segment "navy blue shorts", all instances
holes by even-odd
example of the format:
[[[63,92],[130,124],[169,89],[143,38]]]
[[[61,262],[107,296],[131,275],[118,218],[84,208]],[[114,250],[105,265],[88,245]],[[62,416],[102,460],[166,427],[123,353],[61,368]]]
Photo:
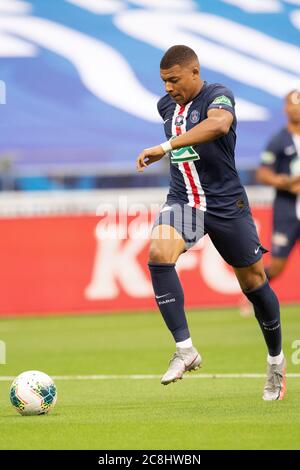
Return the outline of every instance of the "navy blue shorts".
[[[164,205],[154,223],[154,227],[160,225],[170,225],[178,232],[185,242],[186,249],[188,249],[197,243],[204,235],[208,234],[212,242],[224,260],[230,265],[234,267],[247,267],[257,262],[267,250],[261,245],[251,213],[239,218],[224,218],[213,215],[191,207],[187,205],[173,203]]]
[[[300,221],[294,216],[286,216],[286,214],[283,214],[278,211],[274,211],[273,223],[272,246],[272,250],[271,252],[273,257],[287,258],[297,241],[300,240]]]

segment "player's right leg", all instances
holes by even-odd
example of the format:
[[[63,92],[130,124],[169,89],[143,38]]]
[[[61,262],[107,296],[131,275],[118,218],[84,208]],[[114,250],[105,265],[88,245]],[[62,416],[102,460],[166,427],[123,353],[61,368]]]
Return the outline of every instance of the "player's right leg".
[[[261,259],[255,263],[241,268],[233,268],[236,274],[242,289],[245,294],[252,303],[254,307],[255,316],[263,334],[268,351],[267,362],[267,378],[263,394],[263,399],[268,401],[275,400],[283,400],[286,389],[286,361],[282,349],[280,310],[279,302],[275,293],[270,287],[265,275],[262,261]]]
[[[294,221],[290,221],[290,223],[280,221],[275,223],[275,231],[272,237],[272,250],[269,265],[264,269],[268,280],[271,281],[280,275],[284,270],[286,266],[289,254],[290,254],[297,240],[297,228],[299,224],[298,221],[295,225]],[[242,295],[240,302],[240,312],[241,316],[246,317],[250,316],[254,313],[252,304],[249,301],[246,296]]]
[[[169,368],[161,379],[161,383],[165,385],[182,378],[184,372],[197,369],[200,366],[201,358],[197,350],[193,346],[184,309],[184,296],[182,287],[175,268],[175,264],[179,256],[189,247],[182,231],[183,223],[181,206],[173,205],[172,208],[164,212],[164,208],[155,222],[151,237],[149,260],[149,267],[154,291],[157,304],[166,324],[174,338],[176,345],[176,351],[169,364]],[[187,230],[187,220],[185,224]],[[190,212],[191,208],[187,210]]]
[[[265,273],[262,258],[262,254],[266,251],[260,243],[251,214],[237,219],[228,220],[210,216],[206,222],[210,238],[223,258],[233,267],[242,290],[254,307],[255,316],[262,331],[268,352],[267,361],[268,373],[263,395],[263,400],[282,400],[286,391],[285,376],[285,360],[282,348],[280,312],[279,302],[276,295],[270,286]]]

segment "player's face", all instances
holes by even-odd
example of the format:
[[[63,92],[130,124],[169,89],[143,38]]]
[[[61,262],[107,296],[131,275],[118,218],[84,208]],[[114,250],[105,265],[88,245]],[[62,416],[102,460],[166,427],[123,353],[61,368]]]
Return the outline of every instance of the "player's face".
[[[200,78],[199,71],[199,67],[197,64],[193,64],[182,66],[176,64],[168,69],[160,69],[160,75],[165,84],[165,89],[168,94],[172,97],[177,104],[183,105],[191,101],[195,97],[199,90]]]
[[[296,124],[300,124],[300,93],[299,91],[295,91],[287,96],[285,104],[285,111],[288,117],[289,122]]]

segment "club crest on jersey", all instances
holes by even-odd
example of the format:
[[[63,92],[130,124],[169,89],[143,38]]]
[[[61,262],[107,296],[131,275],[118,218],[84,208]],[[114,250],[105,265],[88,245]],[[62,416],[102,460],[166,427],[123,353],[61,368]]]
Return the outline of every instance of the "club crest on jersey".
[[[184,121],[184,116],[180,115],[177,115],[175,121],[175,126],[179,127],[183,125]]]
[[[193,110],[190,115],[190,121],[194,124],[198,122],[199,122],[200,118],[200,114],[198,110]]]

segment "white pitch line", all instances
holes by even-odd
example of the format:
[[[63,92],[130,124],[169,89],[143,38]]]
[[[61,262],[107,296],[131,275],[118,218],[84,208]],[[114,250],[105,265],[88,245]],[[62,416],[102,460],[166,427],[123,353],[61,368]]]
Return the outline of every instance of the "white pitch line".
[[[51,376],[55,380],[69,381],[74,380],[143,380],[160,379],[162,375],[68,375],[64,376]],[[245,379],[256,379],[265,378],[266,374],[248,373],[236,374],[232,373],[224,374],[217,374],[197,374],[185,375],[185,379]],[[11,381],[16,378],[12,376],[0,376],[0,381]],[[300,378],[300,373],[290,373],[285,375],[288,378]]]

